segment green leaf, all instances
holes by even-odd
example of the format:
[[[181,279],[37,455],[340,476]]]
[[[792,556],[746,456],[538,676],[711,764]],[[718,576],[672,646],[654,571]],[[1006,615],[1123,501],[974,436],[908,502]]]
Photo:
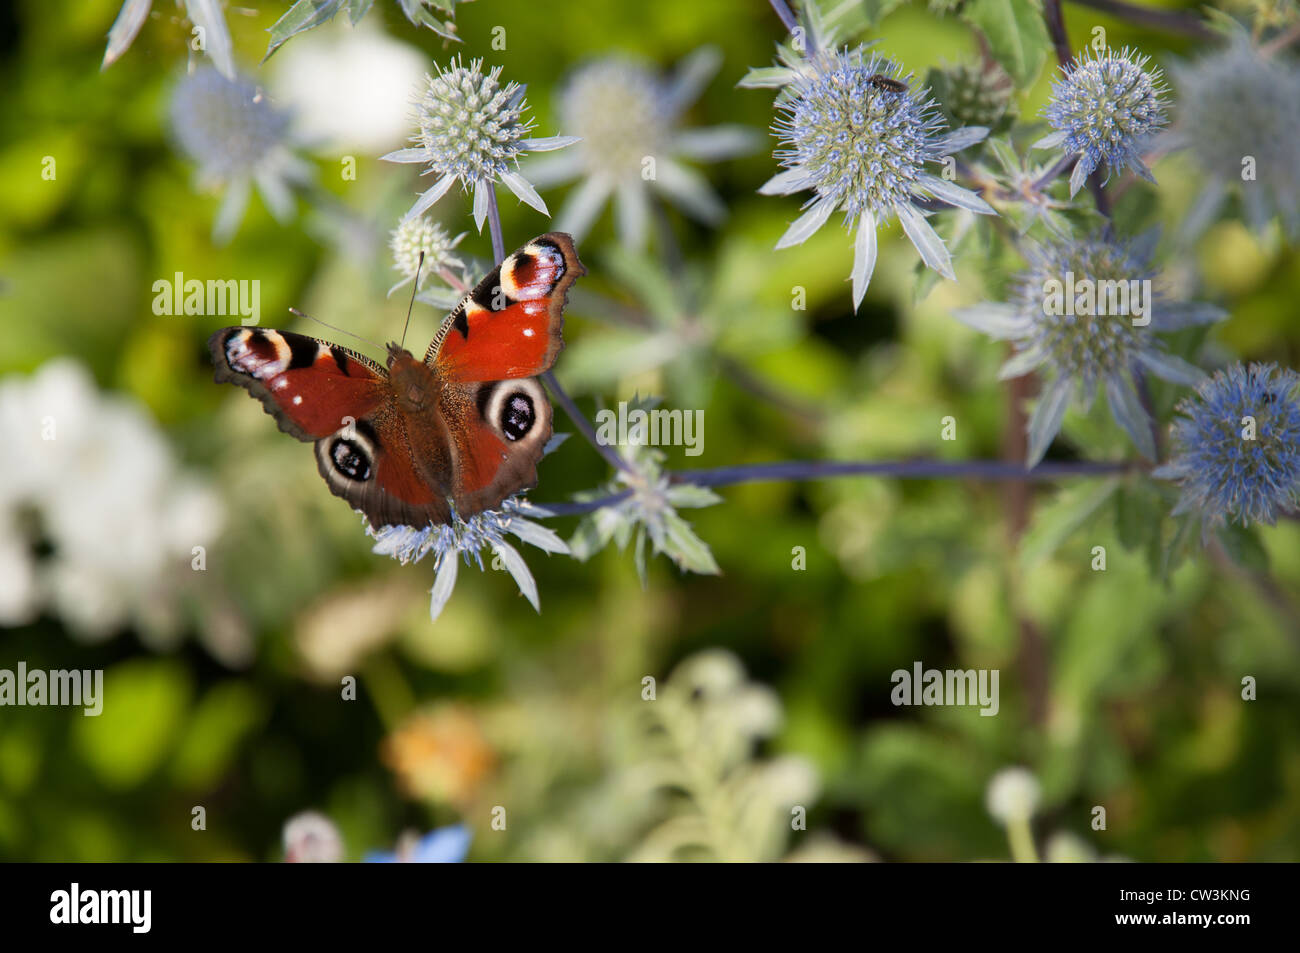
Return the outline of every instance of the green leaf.
[[[1247,528],[1231,522],[1218,530],[1217,535],[1227,554],[1235,564],[1244,569],[1260,572],[1268,572],[1269,562],[1267,553],[1259,539],[1256,531],[1253,527]]]
[[[1120,488],[1116,495],[1115,516],[1115,529],[1123,549],[1131,551],[1149,544],[1153,538],[1160,538],[1161,526],[1167,507],[1161,496],[1145,480]]]
[[[1026,88],[1035,81],[1051,48],[1050,42],[1041,12],[1034,0],[971,0],[963,9],[961,16],[984,33],[993,56],[1012,78],[1020,89]]]
[[[373,0],[348,0],[348,14],[352,25],[356,25],[366,14],[372,5]]]
[[[720,574],[720,570],[707,544],[696,535],[689,524],[675,512],[668,511],[664,516],[666,535],[663,545],[663,552],[675,561],[682,569],[703,574]]]
[[[266,712],[264,703],[253,688],[243,681],[228,681],[209,690],[199,703],[191,718],[170,769],[171,776],[178,786],[198,791],[213,786],[227,769],[243,739],[263,722]]]
[[[1038,510],[1033,526],[1024,537],[1020,555],[1022,567],[1026,570],[1054,552],[1074,532],[1114,493],[1119,484],[1119,478],[1109,478],[1099,485],[1081,483],[1062,490],[1053,501]]]
[[[75,730],[79,748],[85,761],[107,786],[123,790],[138,785],[160,764],[171,749],[189,702],[192,687],[187,671],[178,662],[146,660],[121,663],[105,672],[101,715],[78,719]]]
[[[264,62],[291,37],[320,25],[332,19],[343,6],[344,0],[299,0],[278,20],[270,27],[271,38],[269,47],[263,61]],[[354,16],[353,24],[360,16]]]

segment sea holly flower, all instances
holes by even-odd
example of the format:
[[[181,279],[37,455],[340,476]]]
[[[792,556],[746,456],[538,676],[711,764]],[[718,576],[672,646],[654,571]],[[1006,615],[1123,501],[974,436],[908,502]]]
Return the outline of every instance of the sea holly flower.
[[[1062,76],[1054,80],[1051,98],[1043,113],[1055,131],[1034,144],[1034,148],[1050,149],[1079,157],[1070,177],[1070,195],[1076,194],[1091,173],[1104,162],[1108,173],[1130,167],[1147,181],[1156,181],[1141,157],[1154,134],[1166,124],[1164,95],[1166,90],[1159,67],[1146,68],[1149,58],[1126,49],[1119,53],[1106,50],[1099,53],[1084,52],[1081,57],[1062,67]]]
[[[1239,190],[1246,220],[1254,230],[1262,230],[1273,217],[1280,217],[1289,235],[1300,235],[1300,83],[1300,69],[1287,57],[1264,58],[1244,33],[1239,33],[1226,47],[1187,64],[1172,64],[1169,71],[1177,88],[1179,106],[1175,125],[1159,138],[1160,148],[1185,149],[1207,179],[1180,232],[1188,240],[1195,238],[1217,217],[1230,191]]]
[[[1004,380],[1037,371],[1045,377],[1038,404],[1028,423],[1028,467],[1038,463],[1059,430],[1073,394],[1087,408],[1100,384],[1104,388],[1112,415],[1146,457],[1156,457],[1150,421],[1135,388],[1135,375],[1142,370],[1173,382],[1195,387],[1205,376],[1199,369],[1168,352],[1156,334],[1220,320],[1225,313],[1210,305],[1172,302],[1155,284],[1150,262],[1158,235],[1154,230],[1126,244],[1098,237],[1079,240],[1056,238],[1049,244],[1023,243],[1029,268],[1019,276],[1010,303],[984,304],[953,312],[960,321],[995,338],[1014,342],[1015,352],[999,373]]]
[[[1274,524],[1279,514],[1300,508],[1300,375],[1272,364],[1238,364],[1218,372],[1201,383],[1195,396],[1182,401],[1172,430],[1173,454],[1169,462],[1153,471],[1153,476],[1178,481],[1183,493],[1172,514],[1195,513],[1201,517],[1203,529],[1237,521],[1244,527],[1252,523]]]
[[[421,290],[429,277],[454,269],[460,272],[459,279],[465,284],[466,265],[455,253],[455,249],[465,236],[463,232],[454,237],[439,224],[425,216],[404,220],[391,232],[389,245],[393,258],[394,268],[404,277],[387,292],[390,296],[399,288],[418,279],[417,290]]]
[[[406,834],[401,837],[394,851],[369,851],[362,860],[367,863],[459,863],[464,861],[472,841],[472,832],[462,824],[437,829],[423,836]]]
[[[976,126],[992,128],[1015,114],[1015,89],[1013,80],[1005,70],[994,61],[962,63],[945,68],[932,74],[933,91],[940,101],[942,110],[954,126]]]
[[[531,138],[532,121],[523,117],[528,108],[523,87],[514,82],[500,84],[500,66],[484,73],[482,59],[474,59],[467,68],[455,57],[445,70],[440,67],[436,76],[426,75],[423,91],[414,103],[417,132],[411,139],[417,146],[394,151],[381,158],[388,161],[428,165],[424,174],[437,175],[436,183],[424,192],[403,218],[410,220],[424,213],[459,181],[464,191],[473,190],[473,214],[480,233],[487,218],[490,193],[497,181],[507,186],[519,199],[545,215],[550,215],[545,203],[517,168],[519,158],[528,152],[552,151],[576,143],[576,136]]]
[[[809,189],[814,193],[805,210],[778,241],[777,249],[802,244],[838,210],[844,213],[846,227],[856,231],[852,286],[854,308],[860,305],[874,270],[877,251],[876,229],[895,216],[927,266],[955,281],[949,253],[915,202],[931,198],[979,214],[997,214],[981,197],[925,170],[926,166],[984,139],[987,128],[971,127],[940,135],[942,121],[928,92],[911,90],[896,64],[859,49],[852,51],[828,51],[814,56],[803,70],[790,70],[789,96],[777,100],[778,117],[772,129],[784,147],[774,153],[785,169],[759,189],[764,195],[788,195]]]
[[[557,97],[562,127],[575,133],[581,140],[564,154],[537,160],[524,167],[531,181],[543,188],[581,178],[557,218],[556,228],[573,234],[580,242],[611,196],[615,206],[619,240],[626,246],[638,250],[645,242],[652,193],[657,193],[696,220],[715,226],[725,217],[726,210],[703,176],[679,160],[716,161],[751,152],[757,145],[756,137],[746,127],[726,125],[695,129],[678,128],[681,118],[720,66],[721,56],[715,48],[703,48],[683,59],[670,79],[663,78],[643,64],[620,55],[602,58],[572,72]]]
[[[663,471],[664,453],[640,444],[623,447],[623,458],[629,466],[628,470],[620,470],[612,481],[599,490],[577,495],[580,502],[622,495],[620,499],[603,506],[583,519],[569,543],[570,553],[583,562],[613,541],[622,551],[632,541],[635,565],[643,586],[647,583],[646,544],[648,539],[653,553],[666,555],[683,570],[704,574],[719,574],[720,570],[708,546],[676,511],[680,508],[709,506],[722,501],[720,497],[707,488],[686,483],[673,484]],[[639,408],[652,407],[653,403],[638,402]]]
[[[434,553],[436,574],[431,593],[430,619],[436,621],[453,592],[461,560],[484,571],[483,550],[489,550],[510,573],[522,593],[539,613],[541,608],[536,583],[522,556],[505,538],[509,534],[548,553],[569,554],[569,548],[556,533],[530,519],[550,516],[549,512],[517,496],[504,500],[499,509],[485,511],[465,519],[453,513],[453,522],[421,528],[406,526],[386,526],[378,530],[367,525],[367,533],[377,540],[373,552],[391,556],[402,563],[417,562],[430,553]]]
[[[178,0],[178,5],[183,5],[187,15],[197,32],[196,37],[202,36],[202,49],[208,54],[217,70],[231,82],[237,79],[231,38],[223,16],[219,0]],[[109,32],[107,45],[101,68],[106,69],[122,56],[131,45],[151,13],[152,0],[125,0]]]
[[[271,214],[283,224],[294,215],[293,185],[311,182],[311,166],[292,153],[288,114],[274,107],[263,90],[242,76],[231,81],[210,67],[202,67],[182,80],[170,99],[170,121],[179,149],[198,165],[197,181],[200,189],[226,189],[213,228],[213,241],[223,243],[233,236],[244,214],[254,184]]]

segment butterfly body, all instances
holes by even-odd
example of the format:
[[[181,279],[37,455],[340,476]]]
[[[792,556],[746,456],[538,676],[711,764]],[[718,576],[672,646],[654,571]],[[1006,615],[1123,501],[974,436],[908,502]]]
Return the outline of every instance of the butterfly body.
[[[404,525],[419,527],[451,522],[453,512],[464,518],[497,506],[507,497],[537,483],[536,466],[552,433],[552,409],[536,376],[551,368],[562,345],[562,311],[569,286],[584,272],[568,235],[552,233],[533,240],[507,259],[460,302],[442,324],[423,361],[395,343],[388,345],[385,366],[340,346],[303,335],[258,328],[224,328],[209,341],[218,381],[229,381],[249,389],[287,434],[315,443],[318,469],[332,492],[348,501],[375,526]]]

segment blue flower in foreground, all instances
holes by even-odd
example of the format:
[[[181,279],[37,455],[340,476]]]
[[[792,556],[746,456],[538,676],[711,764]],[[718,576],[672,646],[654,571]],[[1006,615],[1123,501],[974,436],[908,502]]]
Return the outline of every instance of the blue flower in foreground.
[[[1154,476],[1179,481],[1183,495],[1172,513],[1199,512],[1204,528],[1229,522],[1274,524],[1279,513],[1300,508],[1300,401],[1297,397],[1300,375],[1272,364],[1237,364],[1217,373],[1199,385],[1197,395],[1182,402],[1172,432],[1175,454],[1168,463],[1152,472]]]
[[[1120,53],[1106,51],[1090,56],[1085,54],[1074,63],[1061,67],[1063,75],[1054,81],[1051,98],[1043,113],[1056,131],[1035,143],[1034,148],[1059,149],[1066,155],[1080,155],[1070,178],[1070,193],[1073,197],[1093,171],[1104,162],[1109,172],[1129,168],[1153,183],[1154,178],[1141,157],[1152,136],[1165,125],[1164,87],[1159,68],[1145,69],[1150,58],[1135,54],[1126,48]]]
[[[776,102],[779,115],[772,128],[783,147],[774,153],[785,169],[759,189],[764,195],[786,195],[805,190],[814,191],[805,211],[776,243],[779,249],[806,242],[838,209],[844,213],[847,227],[856,230],[852,290],[855,309],[860,305],[873,272],[877,254],[876,229],[895,215],[926,265],[950,279],[955,279],[948,250],[913,201],[930,197],[971,212],[996,215],[992,207],[974,193],[926,171],[926,163],[942,161],[947,156],[981,141],[989,130],[971,126],[940,136],[941,117],[927,90],[911,90],[897,65],[859,48],[853,51],[828,51],[789,69],[783,78],[788,85]]]
[[[1028,467],[1037,464],[1060,429],[1073,393],[1088,407],[1102,384],[1113,416],[1145,456],[1154,460],[1155,447],[1149,418],[1135,389],[1134,378],[1142,370],[1169,381],[1195,386],[1205,377],[1198,368],[1169,353],[1156,334],[1220,320],[1225,313],[1211,305],[1171,302],[1155,284],[1149,264],[1158,234],[1151,232],[1127,244],[1099,238],[1057,240],[1047,245],[1024,243],[1029,269],[1019,277],[1011,303],[983,304],[953,312],[958,320],[997,339],[1014,341],[1016,352],[999,372],[1002,380],[1040,371],[1044,378],[1038,404],[1028,423]]]
[[[405,836],[399,840],[396,850],[390,852],[382,851],[367,852],[362,861],[368,863],[459,863],[464,861],[472,840],[472,832],[462,824],[437,829],[422,837]]]
[[[426,174],[439,176],[433,186],[425,191],[405,215],[405,220],[417,218],[459,182],[464,190],[473,189],[473,214],[480,232],[487,218],[490,192],[498,180],[509,188],[518,198],[546,216],[550,214],[545,203],[517,168],[519,158],[527,153],[559,149],[579,141],[574,137],[531,138],[532,121],[523,117],[529,107],[524,98],[525,88],[514,82],[503,85],[499,82],[500,66],[484,73],[482,59],[473,60],[467,68],[457,57],[436,75],[426,77],[425,88],[415,104],[416,135],[412,137],[415,147],[398,150],[382,157],[386,161],[427,164]]]
[[[510,573],[529,602],[540,612],[539,598],[536,583],[522,556],[504,537],[509,534],[546,552],[568,554],[570,549],[553,530],[531,521],[528,517],[545,517],[551,513],[518,497],[504,500],[499,509],[485,511],[464,519],[453,513],[453,523],[417,528],[406,526],[385,526],[377,530],[367,524],[367,533],[378,541],[373,548],[374,553],[392,556],[404,564],[418,561],[431,552],[435,554],[436,577],[431,592],[431,619],[436,620],[453,592],[461,558],[468,565],[476,563],[480,571],[484,569],[482,549],[489,549]],[[553,437],[550,447],[558,445]]]

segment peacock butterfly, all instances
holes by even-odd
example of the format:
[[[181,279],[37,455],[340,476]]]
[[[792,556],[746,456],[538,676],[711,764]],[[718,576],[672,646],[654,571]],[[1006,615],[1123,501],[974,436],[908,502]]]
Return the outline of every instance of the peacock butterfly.
[[[283,431],[303,441],[314,441],[318,468],[331,491],[351,503],[376,528],[388,525],[426,526],[450,523],[453,511],[463,519],[499,505],[506,497],[536,484],[536,466],[552,433],[552,409],[537,376],[550,369],[563,345],[561,331],[568,288],[585,272],[569,234],[549,233],[534,239],[506,259],[461,300],[441,324],[422,362],[395,342],[388,345],[386,368],[359,353],[309,336],[266,329],[228,326],[208,340],[218,382],[234,382],[258,398]]]

